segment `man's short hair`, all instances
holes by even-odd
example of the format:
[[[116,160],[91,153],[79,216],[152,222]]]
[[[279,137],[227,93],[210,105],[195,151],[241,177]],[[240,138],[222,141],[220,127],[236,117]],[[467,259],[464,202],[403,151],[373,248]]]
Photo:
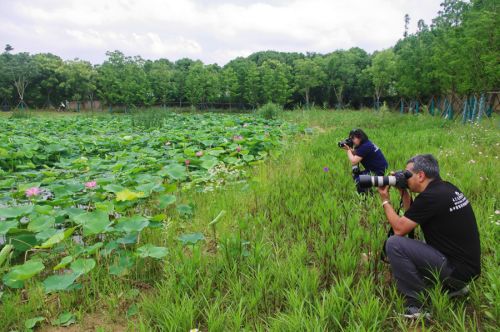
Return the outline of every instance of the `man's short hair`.
[[[423,154],[421,155],[417,155],[409,159],[406,164],[413,163],[413,171],[416,172],[423,171],[427,178],[435,179],[440,177],[439,172],[439,167],[437,159],[431,154]]]

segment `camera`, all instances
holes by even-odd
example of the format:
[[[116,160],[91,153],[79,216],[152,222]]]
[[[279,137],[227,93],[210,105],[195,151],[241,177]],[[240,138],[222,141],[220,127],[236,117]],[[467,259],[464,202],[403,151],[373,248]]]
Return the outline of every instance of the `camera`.
[[[359,175],[361,172],[361,170],[358,164],[354,165],[352,167],[352,174],[355,175]]]
[[[338,141],[338,146],[339,148],[343,148],[345,146],[349,146],[347,147],[353,148],[354,144],[353,140],[350,137],[346,139],[339,142]]]
[[[368,188],[373,186],[378,187],[382,187],[387,185],[396,187],[402,189],[407,189],[408,185],[407,181],[412,175],[411,171],[406,170],[404,171],[395,171],[394,175],[386,176],[382,176],[360,175],[359,178],[359,183],[360,187],[364,188]]]

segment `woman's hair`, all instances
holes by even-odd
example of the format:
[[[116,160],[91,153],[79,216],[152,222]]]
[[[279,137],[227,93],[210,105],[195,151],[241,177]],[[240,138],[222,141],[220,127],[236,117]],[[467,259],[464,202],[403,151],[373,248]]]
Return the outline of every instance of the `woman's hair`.
[[[355,137],[359,138],[361,141],[361,143],[366,143],[364,142],[368,141],[368,137],[367,134],[361,129],[357,128],[350,131],[349,136],[350,138]]]

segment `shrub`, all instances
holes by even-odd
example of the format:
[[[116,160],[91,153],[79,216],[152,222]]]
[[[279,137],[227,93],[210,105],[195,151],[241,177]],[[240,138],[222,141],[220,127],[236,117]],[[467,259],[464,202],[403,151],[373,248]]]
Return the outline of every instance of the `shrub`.
[[[282,107],[276,104],[272,103],[267,103],[258,109],[257,113],[262,117],[266,119],[275,119],[283,112]]]

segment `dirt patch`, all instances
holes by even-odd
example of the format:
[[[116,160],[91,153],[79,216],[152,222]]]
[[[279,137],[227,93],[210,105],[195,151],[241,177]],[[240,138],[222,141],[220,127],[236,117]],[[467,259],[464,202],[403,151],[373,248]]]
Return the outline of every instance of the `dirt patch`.
[[[125,321],[111,322],[104,314],[100,313],[94,313],[85,316],[82,322],[65,327],[57,327],[49,326],[43,327],[38,331],[43,332],[85,332],[96,331],[99,327],[102,331],[111,332],[118,332],[127,331],[127,324]]]

